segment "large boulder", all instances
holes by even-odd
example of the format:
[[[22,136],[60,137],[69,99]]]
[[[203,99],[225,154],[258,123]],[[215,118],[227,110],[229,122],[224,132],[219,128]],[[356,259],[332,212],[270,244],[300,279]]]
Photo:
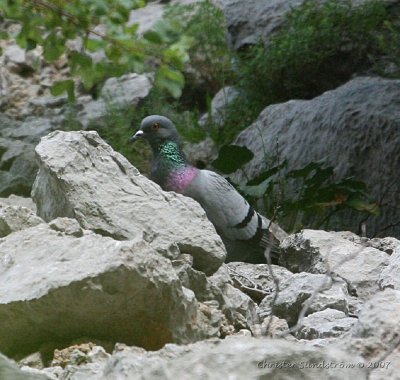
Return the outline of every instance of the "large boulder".
[[[349,352],[336,348],[317,348],[307,344],[301,344],[274,339],[257,339],[246,337],[233,337],[225,340],[214,339],[183,346],[170,344],[158,351],[148,352],[137,347],[129,347],[120,344],[116,346],[111,357],[98,359],[92,363],[88,354],[82,357],[81,364],[77,363],[66,366],[65,370],[60,374],[62,379],[89,379],[93,380],[112,379],[126,380],[135,379],[152,379],[159,380],[185,379],[189,377],[194,380],[207,379],[247,379],[252,380],[264,378],[277,379],[287,379],[300,378],[306,380],[329,378],[335,380],[367,379],[367,369],[362,367],[364,363],[363,359],[356,355],[349,356]],[[86,357],[90,359],[85,361]]]
[[[116,152],[100,138],[96,132],[66,132],[56,131],[43,138],[36,148],[39,165],[39,170],[32,193],[37,206],[38,215],[46,221],[59,217],[68,217],[75,218],[83,228],[92,230],[105,236],[110,236],[117,240],[140,239],[149,242],[158,252],[169,256],[173,250],[175,257],[184,252],[194,256],[194,267],[209,274],[215,271],[224,261],[226,253],[221,240],[199,204],[191,199],[172,192],[165,192],[156,184],[140,174],[122,155]]]
[[[117,78],[113,77],[106,80],[100,92],[99,98],[95,100],[88,96],[83,96],[78,99],[78,105],[82,108],[77,115],[77,119],[85,128],[94,123],[99,124],[104,120],[110,108],[121,108],[129,106],[134,108],[143,99],[148,95],[152,87],[152,81],[150,76],[145,74],[140,75],[134,73],[130,73]]]
[[[165,3],[169,3],[169,5],[186,5],[198,2],[201,0],[162,0],[160,1],[149,1],[147,5],[144,7],[132,10],[129,15],[129,19],[127,25],[130,27],[134,25],[138,25],[137,33],[140,37],[146,32],[152,29],[158,21],[160,21],[163,17],[165,9]]]
[[[24,99],[22,106],[17,106],[19,119],[24,117],[24,121],[17,121],[0,113],[0,196],[8,196],[14,194],[29,196],[37,170],[34,149],[40,138],[57,129],[63,128],[70,116],[71,106],[67,104],[66,96],[58,97],[40,96],[36,94]],[[117,78],[110,78],[105,82],[98,99],[94,100],[91,96],[80,96],[77,101],[78,112],[77,118],[83,127],[87,127],[90,123],[99,123],[103,122],[110,108],[114,107],[135,106],[148,95],[152,87],[152,81],[149,75],[141,75],[130,73]],[[18,87],[15,83],[13,87]]]
[[[0,378],[4,380],[48,380],[49,378],[44,374],[39,374],[27,373],[22,371],[18,368],[17,364],[0,353]]]
[[[262,41],[266,42],[273,32],[281,27],[285,19],[285,15],[292,7],[296,7],[302,4],[304,0],[276,0],[270,1],[248,0],[244,2],[240,0],[214,0],[214,2],[222,8],[225,15],[230,42],[233,48],[239,50],[249,45],[255,45]]]
[[[18,206],[10,206],[4,205],[0,200],[0,237],[6,236],[13,232],[21,230],[38,225],[44,221],[36,215],[32,210],[26,207]]]
[[[44,222],[36,226],[12,233],[1,240],[0,249],[0,321],[0,351],[8,355],[27,354],[46,346],[51,348],[64,345],[72,340],[84,337],[112,342],[123,342],[153,349],[159,348],[168,342],[187,343],[207,336],[193,292],[182,287],[170,261],[159,254],[138,235],[133,241],[119,241],[87,231],[80,238],[71,233],[53,229]]]
[[[398,327],[400,322],[400,291],[391,289],[387,289],[378,293],[369,301],[365,304],[360,313],[358,320],[345,337],[337,343],[346,350],[362,356],[367,360],[367,365],[370,372],[369,379],[374,380],[394,379],[398,378],[400,367],[400,357]]]
[[[34,156],[34,148],[41,137],[56,129],[55,124],[46,118],[29,118],[22,122],[18,122],[4,115],[0,115],[0,196],[8,196],[11,194],[16,194],[26,196],[30,194],[31,188],[37,172],[37,167]]]
[[[357,318],[347,317],[344,312],[334,309],[327,309],[313,313],[303,319],[299,329],[296,333],[296,337],[300,339],[316,339],[321,338],[336,337],[341,335],[352,327],[357,320]]]
[[[388,266],[381,272],[379,280],[379,284],[382,289],[388,288],[392,288],[400,291],[400,245],[394,251],[392,255],[390,256]]]
[[[400,291],[391,289],[386,289],[383,291],[378,293],[366,303],[359,314],[357,322],[350,331],[349,339],[360,338],[368,339],[375,338],[381,344],[387,348],[391,347],[394,341],[398,340],[398,334],[397,330],[400,323]],[[376,355],[378,353],[372,353]]]
[[[295,9],[304,3],[304,0],[271,0],[267,1],[253,0],[213,0],[214,3],[222,8],[225,15],[230,43],[234,49],[239,50],[250,45],[255,45],[261,42],[268,43],[272,35],[282,27],[286,20],[286,15],[291,9]],[[388,6],[399,3],[399,0],[383,0],[384,4]],[[361,5],[369,0],[351,0],[354,5]],[[320,0],[321,4],[328,0]]]
[[[371,197],[380,204],[380,215],[370,217],[365,221],[367,235],[376,235],[384,231],[385,235],[400,236],[400,226],[397,222],[400,218],[400,212],[397,206],[400,200],[400,183],[399,164],[400,136],[398,132],[400,125],[400,80],[383,79],[378,77],[358,77],[334,90],[325,93],[311,100],[292,100],[285,103],[268,106],[259,116],[255,122],[238,136],[234,143],[249,148],[255,155],[252,161],[234,175],[234,180],[243,183],[259,174],[266,169],[265,155],[274,156],[278,147],[280,160],[287,159],[289,169],[301,168],[310,163],[321,160],[334,167],[334,172],[337,179],[352,176],[366,183]],[[350,212],[337,213],[337,219],[333,219],[331,227],[335,229],[357,231],[361,222],[365,220],[365,214]]]
[[[332,281],[330,277],[321,274],[299,273],[293,275],[290,279],[283,281],[277,295],[273,294],[268,296],[261,302],[260,307],[264,308],[271,307],[273,314],[281,318],[285,318],[290,325],[295,325],[298,321],[300,314],[304,307],[306,315],[329,308],[339,310],[347,314],[348,312],[348,294],[346,285],[344,281],[340,279]]]
[[[371,298],[379,289],[379,282],[381,273],[388,264],[389,260],[389,255],[385,252],[369,246],[347,240],[336,234],[318,230],[304,230],[299,233],[291,235],[281,244],[282,249],[281,262],[293,272],[325,273],[338,275],[345,280],[351,292],[364,300]]]

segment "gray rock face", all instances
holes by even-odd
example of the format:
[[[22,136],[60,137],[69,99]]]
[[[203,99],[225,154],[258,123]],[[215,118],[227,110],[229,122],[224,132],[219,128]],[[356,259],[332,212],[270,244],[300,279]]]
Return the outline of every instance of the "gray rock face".
[[[352,176],[367,183],[372,198],[387,205],[380,208],[380,216],[370,217],[366,223],[367,235],[374,235],[400,218],[400,212],[396,206],[399,202],[400,191],[399,160],[400,138],[398,132],[400,125],[400,80],[392,80],[368,77],[354,79],[336,89],[325,93],[311,100],[292,100],[285,103],[272,105],[266,108],[255,122],[238,136],[234,143],[248,148],[255,154],[255,158],[233,177],[237,182],[246,183],[243,171],[251,179],[265,169],[264,153],[275,155],[277,140],[281,159],[288,158],[289,168],[300,168],[311,162],[326,159],[326,163],[333,166],[337,178]],[[343,213],[340,224],[337,220],[332,226],[336,229],[357,231],[363,215]],[[385,230],[385,235],[400,236],[400,226]]]
[[[275,282],[276,280],[280,283],[289,281],[293,275],[290,271],[283,267],[276,265],[271,265],[272,275],[267,264],[252,264],[240,262],[231,262],[226,265],[229,271],[230,276],[236,286],[251,297],[258,303],[266,296],[274,292],[276,287]]]
[[[43,138],[36,149],[39,162],[39,170],[32,193],[37,206],[39,216],[48,221],[58,217],[74,217],[84,229],[89,229],[106,236],[110,236],[117,240],[142,239],[150,243],[158,252],[175,257],[182,253],[191,254],[194,258],[194,268],[210,273],[214,272],[223,262],[226,254],[222,243],[213,226],[208,220],[199,204],[191,199],[172,192],[163,192],[159,186],[141,175],[123,156],[113,150],[94,132],[63,132],[57,131]]]
[[[385,252],[390,255],[393,253],[396,248],[400,246],[400,241],[397,239],[392,237],[376,238],[369,239],[365,237],[361,237],[349,231],[340,231],[336,232],[331,230],[330,232],[345,239],[362,245],[366,247],[372,247]]]
[[[31,209],[25,207],[17,206],[3,206],[0,202],[0,237],[4,237],[13,232],[21,230],[38,225],[38,224],[43,223],[43,220],[37,216]]]
[[[270,35],[278,29],[283,23],[285,14],[293,7],[302,4],[302,0],[275,0],[269,1],[249,0],[245,1],[237,0],[214,0],[214,2],[222,8],[224,12],[227,24],[231,45],[238,50],[248,45],[254,45],[262,41],[266,42]]]
[[[132,10],[129,15],[129,19],[127,25],[130,26],[137,24],[138,25],[137,34],[140,36],[149,30],[153,28],[156,23],[162,19],[164,12],[165,8],[164,3],[169,3],[169,5],[185,5],[198,2],[199,0],[163,0],[159,1],[151,1],[144,7]]]
[[[3,239],[0,245],[1,270],[0,317],[0,351],[8,355],[33,352],[46,342],[62,343],[84,336],[110,341],[119,341],[151,348],[160,347],[168,341],[187,342],[202,336],[202,332],[198,330],[196,301],[194,297],[189,298],[183,290],[170,262],[157,253],[150,245],[139,238],[133,241],[119,242],[110,238],[87,232],[80,238],[54,231],[45,224],[14,233]]]
[[[209,120],[209,116],[211,116],[211,120],[218,125],[223,125],[226,118],[227,106],[235,99],[239,96],[239,91],[235,88],[231,86],[227,86],[218,91],[217,93],[213,98],[211,102],[211,115],[206,114],[202,115],[199,121],[199,125],[206,125]]]
[[[311,230],[304,230],[298,234],[290,235],[282,244],[282,260],[289,269],[295,272],[325,273],[329,271],[338,275],[346,281],[352,291],[356,293],[363,300],[369,299],[379,288],[378,280],[383,269],[388,265],[389,255],[384,252],[371,247],[367,247],[341,238],[336,234],[323,231]]]
[[[25,71],[32,71],[36,69],[40,64],[41,58],[37,50],[27,51],[17,45],[8,45],[4,51],[4,55],[3,57],[4,63],[8,66],[9,70],[18,73]]]
[[[398,371],[400,367],[399,352],[399,344],[398,328],[400,321],[400,291],[391,289],[386,289],[378,293],[369,301],[365,304],[360,313],[358,320],[339,343],[341,347],[358,355],[361,355],[371,363],[370,370],[374,369],[371,374],[371,380],[398,378]]]
[[[386,289],[383,291],[378,293],[370,300],[365,304],[359,315],[358,322],[353,327],[350,332],[352,337],[357,338],[367,338],[374,337],[378,339],[389,346],[390,342],[397,337],[397,330],[400,323],[400,291],[390,289]]]
[[[27,112],[23,116],[27,118],[22,122],[17,122],[3,115],[0,116],[0,150],[1,154],[0,161],[0,196],[6,196],[14,194],[29,196],[37,170],[34,154],[34,149],[40,138],[60,127],[62,122],[65,118],[65,109],[61,108],[66,102],[66,97],[37,97],[26,103]],[[102,122],[109,107],[119,107],[128,105],[135,106],[142,99],[147,96],[152,86],[149,75],[127,74],[117,78],[110,78],[105,82],[98,100],[94,100],[90,97],[82,97],[78,99],[78,105],[82,108],[78,115],[78,119],[85,128],[92,122]],[[35,114],[46,115],[42,117],[31,117],[34,108]]]
[[[83,236],[83,231],[79,224],[75,219],[65,218],[59,217],[49,222],[49,227],[55,231],[63,232],[67,235],[76,236],[74,237],[79,237]]]
[[[325,275],[319,274],[299,273],[293,275],[290,279],[280,285],[280,290],[273,306],[271,303],[274,299],[273,295],[267,297],[261,302],[260,307],[264,307],[270,305],[274,314],[279,317],[284,318],[288,321],[289,325],[294,325],[298,321],[299,315],[306,302],[309,303],[307,310],[306,315],[329,308],[336,309],[348,313],[348,296],[346,284],[340,279],[333,281]]]
[[[296,8],[302,4],[303,0],[271,0],[267,1],[251,0],[241,1],[243,0],[213,0],[214,3],[223,9],[225,16],[231,44],[233,48],[239,50],[249,45],[254,45],[260,42],[267,43],[273,34],[282,27],[285,21],[285,16],[292,8]],[[382,0],[387,5],[396,4],[399,0]],[[364,3],[368,0],[352,0],[352,4],[359,5]],[[321,0],[321,4],[327,0]]]
[[[108,107],[114,107],[135,106],[144,98],[148,95],[152,87],[152,84],[149,75],[142,75],[131,73],[122,76],[118,78],[109,78],[105,83],[100,93],[100,98],[97,100],[93,100],[85,97],[78,99],[78,103],[80,103],[83,108],[77,115],[78,119],[84,127],[88,127],[92,123],[100,123],[106,114]]]
[[[218,126],[222,126],[224,123],[228,112],[227,107],[239,94],[239,91],[235,88],[231,86],[227,86],[218,91],[212,100],[211,105],[211,114],[206,113],[202,115],[198,121],[199,125],[206,128],[208,123],[211,122]],[[208,136],[203,140],[197,143],[187,144],[184,147],[184,151],[189,160],[197,167],[205,167],[210,168],[211,162],[218,157],[218,148],[212,138]]]
[[[136,9],[131,11],[129,15],[129,19],[127,25],[132,26],[138,23],[137,35],[143,35],[147,31],[153,28],[155,23],[160,20],[161,20],[164,12],[164,5],[157,3],[151,3],[144,7]]]
[[[357,320],[357,318],[347,317],[344,312],[337,310],[328,308],[328,309],[313,313],[303,319],[300,328],[296,333],[296,337],[299,339],[315,339],[337,337],[349,330]]]
[[[16,363],[12,361],[0,353],[0,378],[6,380],[49,380],[44,374],[36,374],[26,373],[20,370],[16,364]]]
[[[0,203],[4,205],[11,206],[21,206],[30,209],[36,213],[36,206],[32,199],[31,198],[23,197],[12,194],[9,197],[5,198],[0,198]]]
[[[388,266],[381,272],[379,279],[379,284],[382,289],[388,288],[392,288],[400,291],[400,247],[397,247],[394,252],[390,257]]]
[[[183,148],[184,153],[188,158],[192,164],[198,167],[202,167],[209,168],[212,161],[218,157],[218,149],[211,137],[206,137],[205,139],[197,143],[186,144]]]
[[[0,117],[0,150],[2,153],[0,160],[0,196],[7,196],[14,194],[29,196],[31,189],[37,170],[34,154],[34,147],[41,137],[55,129],[55,125],[48,119],[44,118],[27,118],[24,122],[20,123],[4,116]]]
[[[25,120],[19,125],[16,128],[12,126],[3,128],[1,131],[2,137],[23,140],[26,142],[36,144],[40,138],[46,135],[52,131],[56,128],[54,124],[47,118],[36,118],[32,117]]]
[[[339,363],[351,363],[364,362],[357,354],[349,358],[348,353],[336,348],[317,348],[280,340],[264,339],[257,339],[245,337],[233,337],[225,340],[212,340],[201,342],[186,346],[179,346],[171,344],[156,352],[147,352],[137,347],[127,347],[119,344],[100,372],[89,371],[90,365],[67,368],[64,374],[65,378],[98,380],[106,378],[124,380],[136,379],[140,380],[153,379],[159,380],[186,379],[190,373],[190,379],[245,379],[254,380],[262,378],[281,379],[287,379],[300,378],[306,380],[321,378],[328,378],[334,380],[343,380],[362,379],[366,378],[366,370],[358,367],[351,368],[339,368]],[[337,363],[337,368],[324,368],[323,363]],[[280,363],[293,364],[284,366]]]

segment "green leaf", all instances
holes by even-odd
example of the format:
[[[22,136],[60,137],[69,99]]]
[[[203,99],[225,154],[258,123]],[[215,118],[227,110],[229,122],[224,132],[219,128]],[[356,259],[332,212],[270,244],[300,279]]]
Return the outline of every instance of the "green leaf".
[[[363,182],[350,177],[346,178],[345,178],[338,183],[338,186],[342,189],[347,191],[351,193],[355,193],[366,194],[367,192],[367,185]]]
[[[50,62],[57,60],[64,52],[65,50],[65,41],[62,39],[58,37],[53,33],[50,33],[45,40],[43,48],[44,48],[44,52],[43,54],[45,59]]]
[[[37,42],[36,41],[29,38],[26,41],[27,45],[26,46],[27,51],[35,49],[37,45]]]
[[[164,20],[160,20],[155,23],[152,29],[159,35],[164,43],[172,43],[178,39],[179,35],[174,29],[173,31],[172,25]]]
[[[136,36],[137,32],[139,28],[139,24],[133,24],[129,26],[124,25],[124,32],[133,36]]]
[[[94,85],[104,80],[109,74],[112,69],[113,71],[113,75],[117,76],[122,75],[117,69],[114,65],[111,67],[100,62],[94,65],[80,70],[80,74],[83,85],[86,90],[90,90]]]
[[[354,196],[347,200],[346,205],[358,211],[362,211],[367,212],[374,215],[378,215],[379,213],[379,206],[375,203],[370,203],[363,198],[358,197]]]
[[[64,93],[65,92],[67,92],[69,101],[71,102],[75,101],[74,83],[73,80],[64,80],[62,81],[58,81],[54,83],[51,89],[51,92],[53,96],[58,96]]]
[[[274,182],[270,177],[259,184],[255,186],[245,186],[240,189],[248,196],[255,197],[253,198],[259,199],[266,195],[270,193],[274,186]]]
[[[150,31],[145,32],[143,36],[146,40],[152,43],[157,44],[161,44],[163,43],[163,39],[162,37],[157,31],[153,30],[148,30]]]
[[[218,158],[212,162],[212,166],[221,172],[225,174],[229,174],[235,171],[251,160],[255,156],[248,148],[235,145],[228,145],[221,148],[219,152]]]
[[[304,167],[300,169],[293,170],[288,173],[288,176],[295,178],[306,178],[310,173],[319,168],[323,165],[323,161],[320,161],[316,162],[312,162],[308,164]]]
[[[163,65],[159,68],[156,79],[156,84],[158,87],[167,91],[175,98],[180,98],[184,84],[184,78],[182,73],[178,71],[174,70],[170,68],[166,65]]]
[[[271,168],[263,172],[259,175],[247,183],[248,186],[256,186],[260,184],[266,180],[267,179],[273,176],[286,167],[288,163],[286,158],[282,163]]]
[[[104,47],[105,42],[101,39],[94,39],[88,38],[84,40],[85,48],[89,51],[94,52]]]
[[[77,66],[81,67],[88,68],[92,66],[92,58],[89,56],[85,54],[79,52],[73,51],[75,52],[71,52],[70,57],[70,62],[73,66]]]
[[[174,44],[163,52],[165,62],[169,63],[173,66],[179,70],[183,70],[184,68],[185,63],[189,62],[190,58],[188,53],[187,52],[184,47],[176,44]]]

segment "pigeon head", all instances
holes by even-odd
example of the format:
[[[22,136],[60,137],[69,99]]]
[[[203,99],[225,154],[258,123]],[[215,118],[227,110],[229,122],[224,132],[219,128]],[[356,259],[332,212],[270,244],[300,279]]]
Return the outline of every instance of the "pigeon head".
[[[179,136],[175,126],[169,119],[163,116],[156,115],[152,115],[143,119],[141,123],[140,129],[134,134],[130,140],[133,142],[141,138],[145,138],[150,144],[152,148],[156,148],[166,142],[171,141],[179,143]]]

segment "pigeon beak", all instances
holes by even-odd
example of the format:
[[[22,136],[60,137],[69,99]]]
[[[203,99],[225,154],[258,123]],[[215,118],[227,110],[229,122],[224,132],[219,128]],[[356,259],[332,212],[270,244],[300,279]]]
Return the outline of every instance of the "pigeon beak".
[[[129,141],[131,142],[135,142],[136,141],[140,138],[143,137],[144,133],[142,130],[138,130],[130,139]]]

